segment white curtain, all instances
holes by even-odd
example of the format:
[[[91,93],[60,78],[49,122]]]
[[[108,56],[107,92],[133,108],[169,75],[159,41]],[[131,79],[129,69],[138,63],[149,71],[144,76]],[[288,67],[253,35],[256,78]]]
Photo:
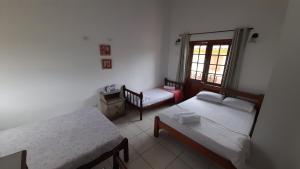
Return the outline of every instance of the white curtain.
[[[186,78],[187,75],[189,70],[188,65],[189,49],[190,49],[189,45],[190,39],[190,34],[188,33],[184,34],[183,34],[181,38],[181,43],[180,58],[177,73],[177,81],[181,82],[185,82]]]
[[[237,89],[238,87],[239,80],[240,76],[241,65],[242,63],[243,57],[250,33],[251,29],[249,28],[237,28],[234,33],[231,49],[228,60],[227,61],[227,66],[224,73],[224,79],[222,83],[222,87],[234,89]]]

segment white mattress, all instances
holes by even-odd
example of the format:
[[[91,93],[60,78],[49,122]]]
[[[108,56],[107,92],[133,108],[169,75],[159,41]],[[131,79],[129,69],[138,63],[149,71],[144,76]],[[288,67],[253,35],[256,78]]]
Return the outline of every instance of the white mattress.
[[[159,113],[160,120],[190,138],[214,152],[225,158],[230,160],[238,169],[243,168],[245,160],[249,153],[250,139],[248,133],[250,130],[251,126],[247,120],[253,120],[252,115],[237,115],[239,111],[239,113],[247,113],[241,111],[232,109],[228,107],[224,107],[223,105],[215,104],[204,101],[199,100],[195,98],[192,98],[178,105],[173,106],[167,109],[166,111]],[[185,124],[181,124],[177,121],[172,118],[175,112],[193,112],[201,116],[200,123]],[[242,124],[243,122],[248,124]]]
[[[202,116],[212,120],[222,125],[231,130],[242,134],[249,135],[251,131],[252,125],[254,121],[255,115],[255,110],[252,112],[247,112],[229,107],[225,105],[213,103],[197,99],[196,96],[179,104],[180,107],[197,113]]]
[[[0,133],[0,157],[14,153],[23,150],[27,150],[27,161],[29,169],[74,169],[95,159],[105,152],[109,151],[119,144],[120,144],[123,139],[116,126],[109,121],[106,117],[95,108],[89,108],[73,113],[54,118],[47,121],[40,122],[29,125],[2,131]]]
[[[149,106],[160,102],[165,101],[174,97],[174,94],[165,90],[158,88],[154,88],[149,90],[143,91],[143,107]],[[139,103],[139,99],[138,101],[134,101],[133,105],[134,104],[138,103],[137,107],[138,106],[140,106]]]

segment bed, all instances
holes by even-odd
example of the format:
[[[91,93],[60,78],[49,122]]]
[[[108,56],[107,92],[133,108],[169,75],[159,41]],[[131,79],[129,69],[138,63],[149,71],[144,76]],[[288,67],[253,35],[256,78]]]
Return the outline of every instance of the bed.
[[[183,84],[178,82],[172,81],[165,78],[164,83],[165,86],[170,86],[175,87],[175,90],[169,90],[169,91],[162,88],[156,88],[148,90],[138,93],[135,92],[126,88],[126,86],[123,86],[122,91],[123,89],[123,96],[125,100],[126,103],[138,109],[140,113],[140,120],[142,120],[143,112],[143,110],[152,108],[157,107],[164,104],[172,103],[176,103],[180,101],[183,96],[182,92],[183,86]]]
[[[124,159],[127,163],[129,159],[128,152],[128,139],[121,136],[116,126],[111,122],[100,112],[95,108],[88,108],[69,114],[64,115],[45,121],[35,123],[11,129],[5,130],[0,132],[0,157],[1,157],[21,151],[26,150],[27,152],[27,164],[29,169],[86,169],[91,168],[103,161],[113,156],[113,168],[117,169],[125,166],[119,158],[119,152],[124,149]]]
[[[180,141],[189,145],[199,152],[203,154],[210,159],[221,166],[226,169],[230,169],[243,168],[245,159],[249,155],[250,139],[253,133],[254,128],[263,99],[263,95],[255,95],[247,93],[210,86],[206,86],[201,90],[208,90],[225,94],[226,96],[237,97],[252,101],[255,105],[255,110],[251,112],[247,112],[239,110],[220,104],[213,103],[197,99],[195,96],[177,105],[171,107],[167,110],[155,117],[154,130],[154,136],[158,138],[160,129],[165,129]],[[182,125],[172,118],[172,114],[181,111],[186,111],[193,112],[201,116],[200,123]]]

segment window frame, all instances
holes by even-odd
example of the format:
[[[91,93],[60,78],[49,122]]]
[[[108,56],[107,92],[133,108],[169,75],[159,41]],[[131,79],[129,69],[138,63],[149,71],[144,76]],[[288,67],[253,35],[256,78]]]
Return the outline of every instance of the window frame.
[[[232,45],[232,39],[222,39],[218,40],[208,40],[194,41],[190,41],[190,48],[188,60],[188,64],[189,68],[187,76],[188,78],[188,80],[199,82],[200,81],[209,84],[219,86],[221,86],[223,82],[224,78],[224,73],[225,73],[228,62],[228,60]],[[224,67],[223,75],[222,76],[222,80],[221,84],[210,82],[207,81],[209,72],[209,68],[212,55],[212,50],[214,45],[229,45],[228,51],[227,52],[226,59]],[[202,76],[202,80],[192,79],[191,76],[192,67],[194,50],[194,46],[196,46],[197,45],[207,45],[206,50],[204,64],[203,72]],[[218,58],[220,57],[220,54],[219,53]],[[216,72],[213,74],[216,75]]]

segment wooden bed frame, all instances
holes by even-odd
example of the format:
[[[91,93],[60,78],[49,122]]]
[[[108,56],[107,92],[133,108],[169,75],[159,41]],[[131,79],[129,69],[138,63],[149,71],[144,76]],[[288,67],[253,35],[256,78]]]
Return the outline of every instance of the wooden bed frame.
[[[99,157],[91,162],[80,167],[77,169],[89,169],[93,167],[113,156],[113,169],[127,169],[126,165],[124,163],[120,158],[119,153],[122,150],[124,150],[124,158],[125,162],[128,162],[129,160],[128,144],[128,140],[126,137],[122,142],[111,151],[103,154]],[[26,163],[27,154],[27,150],[23,150],[21,156],[21,169],[28,169],[28,167]]]
[[[138,93],[135,92],[126,88],[125,84],[122,88],[123,92],[123,96],[125,100],[125,105],[126,103],[129,105],[133,107],[138,109],[140,113],[140,120],[142,120],[143,111],[147,109],[158,107],[165,104],[170,104],[174,103],[174,98],[173,98],[157,103],[147,106],[143,106],[143,94],[142,92]],[[183,83],[178,82],[169,80],[166,77],[164,80],[164,85],[170,86],[174,86],[176,89],[183,90]],[[126,106],[125,107],[126,109]]]
[[[126,138],[124,138],[120,144],[115,147],[115,148],[108,152],[104,153],[100,156],[94,160],[88,163],[83,165],[76,169],[90,169],[94,167],[104,161],[111,157],[113,157],[113,169],[127,169],[126,165],[124,163],[120,158],[119,154],[121,150],[124,150],[124,161],[127,162],[129,161],[129,154],[128,143],[128,139]]]
[[[124,161],[127,162],[129,161],[129,154],[128,143],[128,139],[126,138],[124,138],[120,144],[115,147],[115,148],[108,152],[104,153],[101,155],[96,159],[92,161],[77,168],[78,169],[90,169],[94,167],[104,161],[111,157],[113,157],[113,169],[127,169],[126,165],[124,163],[120,158],[119,153],[122,150],[124,150]],[[21,169],[28,169],[26,162],[27,151],[25,150],[21,152],[23,153],[22,154]]]
[[[27,156],[27,152],[28,151],[24,150],[22,151],[21,152],[21,169],[28,169],[28,167],[26,163]]]
[[[219,155],[203,146],[182,133],[173,128],[161,121],[159,117],[157,116],[155,117],[154,128],[154,136],[157,137],[159,136],[159,131],[160,129],[164,129],[166,130],[177,139],[185,144],[189,145],[194,149],[200,153],[204,155],[211,160],[226,169],[236,169],[236,168],[231,162],[231,161]],[[202,89],[202,90],[206,90],[224,94],[226,96],[241,98],[252,102],[255,103],[256,113],[254,121],[251,129],[250,136],[251,137],[253,133],[260,109],[263,101],[264,95],[257,95],[239,91],[208,85],[204,85]]]
[[[104,153],[94,160],[77,168],[78,169],[90,169],[96,166],[102,162],[106,160],[111,157],[113,157],[113,169],[127,169],[126,165],[124,163],[121,159],[119,155],[120,150],[124,150],[124,161],[127,162],[129,161],[129,154],[128,143],[128,139],[126,138],[124,138],[120,144],[115,147],[115,148],[108,152]],[[28,169],[26,162],[27,151],[25,150],[21,152],[23,153],[22,154],[21,169]]]

